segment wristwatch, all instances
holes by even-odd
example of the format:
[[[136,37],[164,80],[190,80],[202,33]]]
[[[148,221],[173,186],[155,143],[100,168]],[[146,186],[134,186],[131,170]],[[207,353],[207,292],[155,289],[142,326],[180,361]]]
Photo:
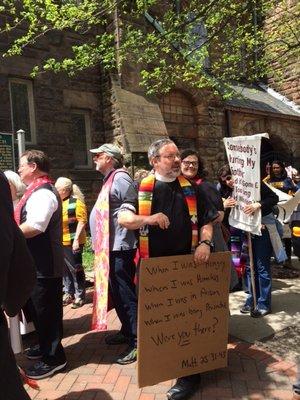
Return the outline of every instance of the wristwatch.
[[[199,242],[199,245],[203,243],[209,246],[211,250],[212,248],[213,250],[214,245],[213,247],[213,242],[209,240],[203,240]]]

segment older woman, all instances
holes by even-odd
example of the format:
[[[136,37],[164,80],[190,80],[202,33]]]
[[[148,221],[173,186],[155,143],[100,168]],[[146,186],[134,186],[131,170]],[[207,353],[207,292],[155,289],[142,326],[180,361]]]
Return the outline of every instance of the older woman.
[[[15,207],[24,193],[26,189],[25,185],[21,180],[20,176],[15,172],[10,170],[6,170],[4,173],[9,183],[11,193],[14,206]]]
[[[15,172],[11,170],[5,170],[4,173],[8,181],[13,202],[14,209],[16,207],[19,201],[23,195],[26,189],[26,185],[22,182],[20,176]],[[21,334],[27,334],[34,331],[34,326],[32,320],[31,300],[27,300],[29,301],[24,306],[21,311],[21,315],[22,317],[20,321],[20,328],[18,327],[18,331],[20,329]],[[17,316],[10,319],[10,325],[15,327],[16,330],[16,324],[18,324],[18,316]],[[18,347],[18,343],[14,349],[15,354],[16,353],[20,352],[16,350]]]
[[[61,177],[56,180],[55,186],[62,200],[63,204],[62,212],[63,218],[63,241],[65,261],[65,268],[63,280],[64,288],[63,304],[66,305],[72,303],[72,308],[80,308],[85,302],[85,275],[82,263],[82,253],[86,238],[85,228],[87,221],[87,211],[84,201],[84,197],[78,186],[74,184],[69,178]]]

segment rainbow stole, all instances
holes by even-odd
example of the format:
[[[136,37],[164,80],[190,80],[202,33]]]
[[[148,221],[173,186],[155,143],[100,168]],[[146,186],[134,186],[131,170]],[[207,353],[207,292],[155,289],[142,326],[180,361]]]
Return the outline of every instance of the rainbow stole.
[[[197,204],[195,190],[191,183],[181,175],[178,178],[179,183],[183,192],[185,200],[187,204],[191,222],[192,234],[192,241],[191,250],[193,250],[197,247],[199,239],[198,238],[198,227],[197,208]],[[142,180],[139,187],[138,198],[139,211],[139,215],[147,216],[151,215],[152,202],[153,196],[153,190],[155,182],[155,176],[152,174]],[[139,242],[140,258],[149,258],[149,230],[148,226],[144,226],[140,228],[139,235]]]

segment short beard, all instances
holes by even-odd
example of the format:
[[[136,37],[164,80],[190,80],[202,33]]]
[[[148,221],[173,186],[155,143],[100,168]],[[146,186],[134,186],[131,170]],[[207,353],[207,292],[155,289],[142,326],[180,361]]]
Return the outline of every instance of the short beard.
[[[179,167],[178,171],[173,171],[173,170],[168,173],[167,176],[168,178],[172,178],[176,179],[181,173],[181,171]]]

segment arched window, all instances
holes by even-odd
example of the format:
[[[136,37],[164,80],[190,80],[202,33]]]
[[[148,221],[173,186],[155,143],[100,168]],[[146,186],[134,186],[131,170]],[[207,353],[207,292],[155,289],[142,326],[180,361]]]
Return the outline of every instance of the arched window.
[[[197,126],[194,106],[191,99],[183,92],[179,90],[174,90],[169,93],[160,99],[160,107],[167,130],[169,136],[180,148],[189,147],[195,147],[197,135]]]

